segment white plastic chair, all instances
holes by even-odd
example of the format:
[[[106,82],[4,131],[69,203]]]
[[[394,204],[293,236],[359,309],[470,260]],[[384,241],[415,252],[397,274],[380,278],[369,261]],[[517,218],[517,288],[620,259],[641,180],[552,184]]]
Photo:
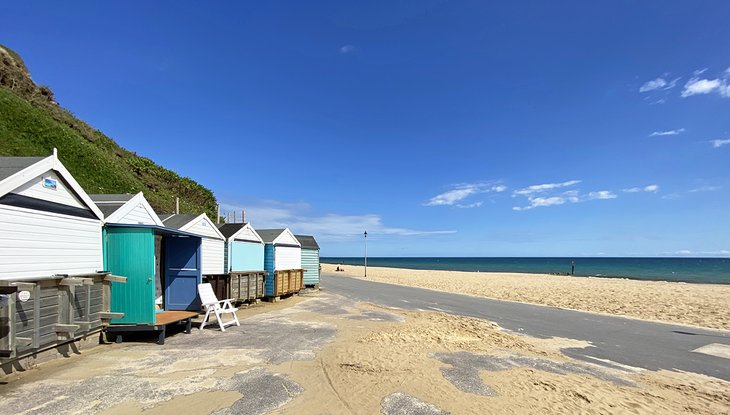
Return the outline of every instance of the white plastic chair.
[[[198,293],[202,304],[206,310],[205,318],[199,327],[201,331],[205,326],[210,316],[211,312],[215,314],[221,331],[225,331],[225,327],[235,324],[235,325],[240,326],[236,313],[238,309],[233,307],[231,301],[234,299],[218,300],[214,292],[210,283],[198,284]],[[233,319],[224,323],[221,317],[224,314],[231,314]]]

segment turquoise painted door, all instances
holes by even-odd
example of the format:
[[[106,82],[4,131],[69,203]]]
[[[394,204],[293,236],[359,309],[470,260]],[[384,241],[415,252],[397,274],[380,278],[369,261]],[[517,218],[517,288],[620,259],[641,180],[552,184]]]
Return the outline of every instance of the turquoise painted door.
[[[124,312],[124,317],[120,319],[112,319],[111,324],[149,324],[155,322],[155,307],[154,303],[155,287],[154,235],[153,230],[148,228],[120,228],[108,227],[105,234],[105,251],[106,269],[117,275],[127,277],[127,283],[112,283],[111,296],[111,312]]]

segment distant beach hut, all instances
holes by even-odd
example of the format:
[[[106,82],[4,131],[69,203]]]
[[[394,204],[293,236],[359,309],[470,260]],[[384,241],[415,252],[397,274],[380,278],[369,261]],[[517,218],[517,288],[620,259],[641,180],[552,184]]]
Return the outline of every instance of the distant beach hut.
[[[264,282],[265,278],[264,263],[264,242],[254,228],[248,223],[230,223],[218,225],[218,229],[226,239],[225,250],[225,267],[226,275],[208,278],[219,298],[231,298],[242,301],[264,297]]]
[[[166,227],[141,193],[134,194],[105,194],[91,195],[92,199],[107,216],[104,232],[105,266],[114,273],[128,277],[128,283],[113,289],[111,301],[111,310],[125,313],[122,317],[113,319],[111,324],[135,327],[114,326],[106,330],[110,333],[144,330],[159,331],[164,342],[164,326],[173,322],[185,320],[195,315],[201,309],[197,293],[197,286],[201,281],[201,237],[196,234]]]
[[[32,355],[42,350],[57,347],[52,353],[67,353],[65,344],[99,331],[112,317],[108,307],[112,281],[125,281],[123,277],[114,276],[103,270],[102,228],[104,215],[60,161],[55,150],[50,157],[0,157],[0,323],[0,358],[13,360]],[[12,369],[12,365],[3,365],[4,370]]]
[[[195,234],[202,236],[201,258],[202,276],[215,275],[221,275],[225,273],[225,238],[208,216],[204,214],[174,214],[160,215],[163,224],[168,227]]]
[[[266,273],[266,283],[265,293],[267,297],[275,297],[300,291],[303,286],[303,271],[301,261],[301,245],[289,229],[256,229],[265,244],[264,254],[264,266]]]
[[[320,258],[319,253],[320,249],[314,237],[309,235],[294,235],[301,244],[301,264],[304,271],[304,285],[308,287],[313,287],[318,288],[320,281]]]

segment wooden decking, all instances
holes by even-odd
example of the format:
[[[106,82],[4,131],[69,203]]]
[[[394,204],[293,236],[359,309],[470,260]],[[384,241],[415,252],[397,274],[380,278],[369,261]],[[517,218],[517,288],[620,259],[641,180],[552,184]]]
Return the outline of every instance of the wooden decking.
[[[154,324],[109,325],[105,330],[107,334],[114,333],[115,337],[115,342],[121,343],[123,338],[121,333],[141,331],[158,331],[158,344],[163,345],[166,333],[166,326],[171,324],[180,323],[185,323],[186,327],[185,332],[190,333],[191,331],[192,319],[198,316],[198,312],[186,311],[163,311],[156,314],[156,320]]]
[[[163,311],[156,314],[156,320],[155,325],[167,325],[173,323],[182,321],[190,318],[194,318],[198,316],[198,312],[184,311]]]

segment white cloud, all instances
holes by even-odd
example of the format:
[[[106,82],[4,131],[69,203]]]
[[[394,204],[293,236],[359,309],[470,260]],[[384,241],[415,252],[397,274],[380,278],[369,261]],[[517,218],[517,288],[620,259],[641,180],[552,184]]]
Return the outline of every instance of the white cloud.
[[[684,89],[681,94],[682,97],[688,97],[693,95],[704,94],[708,94],[713,92],[719,89],[722,83],[719,79],[707,79],[691,78],[685,85]]]
[[[459,204],[455,205],[456,207],[461,208],[472,208],[481,207],[483,203],[484,202],[478,201],[480,202],[476,202],[469,204]]]
[[[422,236],[448,234],[457,233],[452,230],[420,230],[388,226],[384,224],[381,217],[377,214],[349,215],[336,214],[332,213],[323,215],[311,215],[306,212],[310,210],[309,205],[301,203],[297,204],[291,204],[274,201],[263,201],[256,204],[246,207],[246,220],[252,223],[255,228],[278,228],[287,227],[296,233],[313,234],[318,240],[327,241],[339,241],[360,238],[365,230],[370,234],[376,235],[407,236]],[[227,211],[240,211],[245,208],[235,203],[225,203],[220,206]]]
[[[492,192],[504,192],[508,188],[501,184],[495,184],[491,182],[483,182],[479,183],[467,183],[455,185],[455,188],[430,198],[428,202],[424,203],[425,206],[451,206],[455,205],[462,208],[469,208],[478,207],[483,204],[479,202],[467,204],[458,203],[473,195]]]
[[[522,196],[526,196],[531,195],[536,193],[540,193],[564,187],[569,187],[581,183],[581,180],[571,180],[566,182],[556,183],[549,183],[536,185],[532,185],[521,189],[516,190],[513,192],[513,196],[521,195]]]
[[[730,139],[716,139],[711,141],[713,148],[717,148],[730,144]]]
[[[341,54],[346,54],[354,52],[356,49],[354,45],[348,44],[340,47],[339,50]]]
[[[720,186],[714,186],[706,185],[708,186],[703,186],[689,190],[690,193],[707,192],[717,191],[722,189],[722,187]]]
[[[679,255],[684,256],[688,255],[701,256],[724,256],[730,254],[730,250],[726,249],[722,249],[709,251],[694,251],[687,249],[682,249],[674,251],[668,252],[663,252],[662,255]]]
[[[659,190],[659,186],[655,184],[651,184],[643,187],[634,187],[630,188],[622,189],[623,192],[630,193],[647,192],[651,192],[655,193]]]
[[[653,80],[648,81],[640,87],[639,92],[647,92],[659,89],[664,87],[667,85],[667,81],[660,77]]]
[[[658,90],[668,90],[674,88],[678,82],[682,78],[676,78],[668,81],[662,77],[657,78],[646,82],[639,88],[639,92],[643,93]]]
[[[661,131],[656,131],[651,133],[649,137],[658,136],[669,136],[678,135],[684,132],[686,130],[683,128],[678,128],[680,129]]]
[[[588,199],[591,200],[603,200],[614,199],[618,197],[615,193],[614,193],[610,191],[605,190],[601,191],[597,191],[591,192],[588,195]]]
[[[516,206],[512,209],[518,211],[523,211],[532,209],[538,207],[544,207],[560,205],[564,204],[566,202],[566,198],[559,196],[554,196],[550,197],[528,197],[529,205],[522,207]]]
[[[578,203],[593,200],[605,200],[614,199],[618,197],[615,193],[606,190],[591,192],[586,195],[581,195],[578,190],[569,190],[557,195],[541,196],[527,195],[528,206],[514,206],[512,210],[519,211],[524,211],[540,207],[545,207],[561,205],[568,203]]]

